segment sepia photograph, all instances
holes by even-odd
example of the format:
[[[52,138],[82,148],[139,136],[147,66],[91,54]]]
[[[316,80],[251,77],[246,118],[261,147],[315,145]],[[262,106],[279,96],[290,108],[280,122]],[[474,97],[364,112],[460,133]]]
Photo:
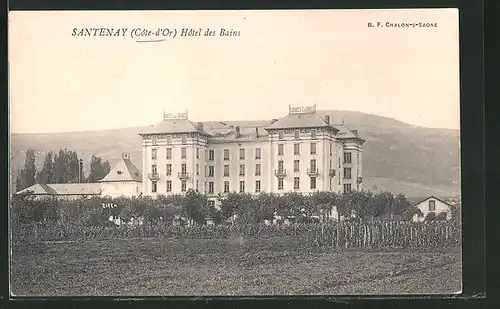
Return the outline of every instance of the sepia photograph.
[[[9,203],[9,281],[11,297],[106,296],[126,297],[155,296],[426,295],[460,294],[462,290],[462,233],[460,135],[459,9],[379,9],[367,10],[92,11],[9,11]]]

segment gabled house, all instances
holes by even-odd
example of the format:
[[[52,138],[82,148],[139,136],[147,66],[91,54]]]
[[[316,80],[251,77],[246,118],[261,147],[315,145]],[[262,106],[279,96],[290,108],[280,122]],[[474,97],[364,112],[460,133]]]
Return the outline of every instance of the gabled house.
[[[418,202],[412,206],[419,209],[421,213],[419,214],[415,214],[412,219],[415,222],[421,222],[425,220],[430,213],[434,213],[435,217],[442,216],[447,220],[450,220],[451,218],[452,205],[434,196],[431,196],[427,198]]]

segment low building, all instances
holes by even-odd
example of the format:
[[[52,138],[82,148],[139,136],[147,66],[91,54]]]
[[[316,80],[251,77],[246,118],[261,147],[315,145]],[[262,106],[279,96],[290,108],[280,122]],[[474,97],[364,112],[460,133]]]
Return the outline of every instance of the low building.
[[[52,197],[69,200],[76,199],[84,197],[88,197],[101,196],[101,185],[98,183],[69,183],[65,184],[36,184],[14,194],[19,195],[27,194],[32,195],[36,198],[43,198]]]
[[[124,196],[128,197],[139,196],[142,191],[142,174],[135,165],[131,162],[129,154],[123,153],[121,159],[100,182],[102,189],[101,196],[117,197]]]
[[[32,186],[15,193],[15,195],[29,194],[33,195],[37,198],[50,197],[55,197],[63,199],[76,199],[84,197],[105,196],[114,198],[122,196],[129,197],[137,196],[141,195],[142,181],[142,174],[135,165],[131,162],[128,154],[123,153],[121,159],[102,180],[97,183],[74,183],[52,184],[36,184]]]
[[[425,220],[430,213],[434,213],[437,218],[440,214],[444,214],[447,221],[451,219],[452,205],[434,196],[431,196],[419,202],[418,202],[412,206],[419,209],[421,213],[419,214],[415,214],[412,219],[415,222],[421,222]]]

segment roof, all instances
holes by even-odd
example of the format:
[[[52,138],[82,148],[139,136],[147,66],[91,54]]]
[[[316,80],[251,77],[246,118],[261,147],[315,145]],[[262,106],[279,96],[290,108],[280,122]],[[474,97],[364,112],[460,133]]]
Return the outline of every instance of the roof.
[[[269,134],[264,128],[260,127],[246,127],[248,128],[239,127],[240,133],[237,133],[236,129],[220,129],[214,130],[210,139],[210,143],[219,143],[217,142],[225,143],[233,141],[238,142],[246,142],[261,141],[259,140],[266,141]]]
[[[299,128],[322,127],[328,127],[330,126],[322,117],[315,113],[303,113],[301,114],[290,114],[284,117],[279,119],[270,125],[265,128],[268,129],[276,129],[295,128]]]
[[[354,131],[350,129],[346,126],[342,124],[343,125],[331,125],[334,127],[339,131],[336,133],[336,137],[340,139],[358,139],[364,141],[357,133],[357,130],[354,130]]]
[[[428,200],[432,198],[437,200],[445,204],[450,207],[452,207],[454,206],[441,199],[433,195],[431,196],[426,198],[422,200],[421,200],[413,205],[413,206],[417,206],[419,204]]]
[[[196,124],[187,119],[166,119],[161,122],[155,125],[151,126],[143,132],[138,134],[160,134],[165,133],[169,134],[174,133],[192,133],[196,132],[208,135],[208,133],[201,128],[199,123]]]
[[[98,183],[68,183],[66,184],[36,184],[32,186],[22,190],[15,194],[24,194],[29,193],[37,195],[101,195],[101,185]]]
[[[99,181],[102,182],[118,182],[131,181],[142,182],[142,177],[141,173],[137,167],[127,158],[122,158],[110,171],[104,178]]]

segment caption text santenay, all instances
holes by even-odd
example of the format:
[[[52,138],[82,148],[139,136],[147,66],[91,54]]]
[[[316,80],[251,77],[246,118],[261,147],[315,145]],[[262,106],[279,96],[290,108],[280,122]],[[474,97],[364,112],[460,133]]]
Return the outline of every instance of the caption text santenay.
[[[130,37],[133,39],[151,39],[158,38],[163,39],[170,38],[174,38],[178,35],[184,37],[199,37],[203,36],[212,37],[218,36],[225,37],[231,37],[240,36],[241,32],[238,30],[222,28],[216,29],[204,28],[141,28],[73,28],[72,31],[71,36],[83,36],[106,37],[110,36],[121,37]]]

